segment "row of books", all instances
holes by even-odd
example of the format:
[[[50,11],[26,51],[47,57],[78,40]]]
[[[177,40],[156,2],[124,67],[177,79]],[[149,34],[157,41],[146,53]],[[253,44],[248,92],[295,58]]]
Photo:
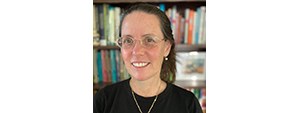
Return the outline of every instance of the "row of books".
[[[205,44],[206,38],[206,6],[201,6],[196,8],[196,10],[188,8],[185,9],[183,15],[181,15],[177,8],[177,6],[173,6],[172,8],[168,8],[165,12],[166,14],[169,18],[171,22],[171,26],[176,44]]]
[[[184,9],[184,14],[179,13],[180,11],[178,10],[176,4],[172,7],[165,10],[165,4],[159,4],[159,8],[166,13],[169,18],[171,22],[171,29],[172,27],[175,43],[180,44],[205,44],[206,38],[206,6],[200,6],[195,9],[187,8]],[[93,33],[94,45],[100,45],[104,46],[109,45],[115,45],[114,42],[119,36],[119,30],[120,20],[122,16],[121,14],[124,10],[122,8],[108,4],[98,4],[93,6],[94,19],[93,28]]]
[[[99,4],[97,5],[93,5],[94,20],[93,23],[93,31],[94,43],[96,40],[96,42],[98,41],[100,45],[104,46],[109,45],[115,45],[114,42],[119,36],[119,28],[121,16],[121,8],[119,7],[115,7],[109,4]]]
[[[93,53],[93,77],[94,83],[105,82],[111,83],[115,83],[119,81],[125,80],[125,79],[129,78],[129,74],[128,74],[122,61],[122,58],[120,54],[120,50],[95,50],[94,48]]]

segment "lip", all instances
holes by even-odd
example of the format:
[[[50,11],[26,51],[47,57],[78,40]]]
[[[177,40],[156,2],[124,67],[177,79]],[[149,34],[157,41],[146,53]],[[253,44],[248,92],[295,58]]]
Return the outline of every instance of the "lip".
[[[142,68],[146,67],[151,63],[149,62],[131,62],[131,65],[136,68]]]

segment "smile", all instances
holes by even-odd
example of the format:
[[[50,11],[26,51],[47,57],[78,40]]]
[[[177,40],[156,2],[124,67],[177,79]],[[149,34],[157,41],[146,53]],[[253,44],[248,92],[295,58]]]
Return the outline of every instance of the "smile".
[[[150,64],[151,63],[133,63],[131,64],[135,67],[144,67]]]

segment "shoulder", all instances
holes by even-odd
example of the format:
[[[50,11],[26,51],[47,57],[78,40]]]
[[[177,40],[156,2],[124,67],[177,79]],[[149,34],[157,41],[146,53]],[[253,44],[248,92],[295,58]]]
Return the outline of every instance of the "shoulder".
[[[190,91],[188,91],[188,90],[173,84],[169,84],[171,88],[171,92],[174,94],[184,98],[194,98],[194,94]]]
[[[106,86],[98,91],[94,96],[94,113],[96,112],[99,113],[109,112],[112,108],[113,109],[112,105],[113,105],[115,100],[118,99],[123,99],[122,94],[124,95],[124,93],[123,92],[127,90],[128,87],[126,87],[128,83],[128,79],[117,83],[116,83]]]
[[[129,80],[127,80],[129,79],[125,80],[112,84],[108,85],[101,89],[96,93],[96,98],[100,96],[106,98],[108,97],[106,96],[112,96],[117,93],[123,90],[127,90],[124,88],[126,88],[126,84],[127,85]]]
[[[178,104],[179,102],[181,106],[185,106],[188,110],[191,113],[202,113],[202,109],[200,105],[199,101],[196,97],[192,92],[187,90],[187,89],[182,88],[173,84],[170,84],[171,90],[172,99],[173,98],[177,98],[173,100],[177,102]]]
[[[119,90],[124,90],[122,89],[126,88],[126,85],[129,84],[129,79],[127,79],[113,84],[108,85],[103,88],[99,90],[99,92],[108,93],[114,93]]]

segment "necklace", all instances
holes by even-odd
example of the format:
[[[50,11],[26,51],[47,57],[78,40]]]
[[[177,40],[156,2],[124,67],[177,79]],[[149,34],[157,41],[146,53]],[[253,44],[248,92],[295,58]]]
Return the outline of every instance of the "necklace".
[[[155,103],[158,97],[158,93],[161,85],[161,81],[160,80],[160,84],[156,95],[154,100],[151,105],[147,113],[151,113],[150,112],[153,107],[153,106]],[[141,113],[143,113],[138,103],[134,94],[133,90],[131,90],[132,95],[137,107],[138,107],[138,108],[140,112]]]

